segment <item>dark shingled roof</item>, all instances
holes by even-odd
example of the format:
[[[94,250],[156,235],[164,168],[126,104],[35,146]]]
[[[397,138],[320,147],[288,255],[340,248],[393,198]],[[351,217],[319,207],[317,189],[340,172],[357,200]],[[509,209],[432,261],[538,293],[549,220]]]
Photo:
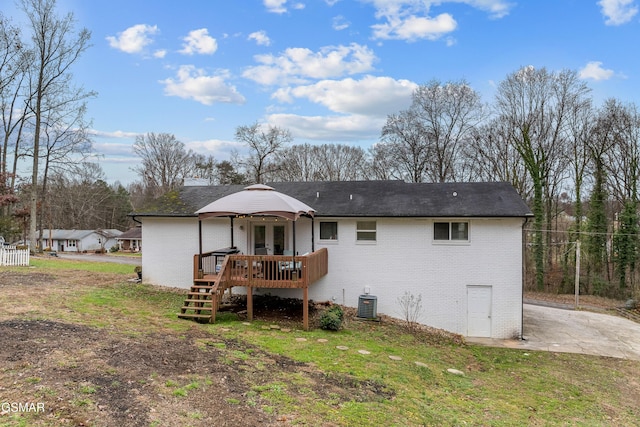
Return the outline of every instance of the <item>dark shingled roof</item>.
[[[340,182],[285,182],[267,184],[276,190],[302,201],[315,209],[317,217],[498,217],[532,217],[531,211],[510,183],[495,182],[473,183],[406,183],[402,181],[342,181]],[[221,197],[243,190],[246,185],[222,185],[220,186],[197,186],[183,187],[166,195],[153,206],[131,215],[140,217],[149,216],[197,216],[194,212]]]
[[[116,238],[122,240],[137,239],[141,239],[141,227],[137,226],[130,229],[124,232]]]

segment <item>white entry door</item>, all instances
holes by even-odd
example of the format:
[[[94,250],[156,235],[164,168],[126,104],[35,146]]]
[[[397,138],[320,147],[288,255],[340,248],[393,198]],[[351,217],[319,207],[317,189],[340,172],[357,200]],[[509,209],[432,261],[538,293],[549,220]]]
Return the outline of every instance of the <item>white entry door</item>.
[[[467,335],[471,337],[491,337],[492,311],[492,286],[467,286]]]
[[[254,254],[271,255],[282,255],[286,247],[286,228],[285,223],[268,223],[253,224],[253,246]]]

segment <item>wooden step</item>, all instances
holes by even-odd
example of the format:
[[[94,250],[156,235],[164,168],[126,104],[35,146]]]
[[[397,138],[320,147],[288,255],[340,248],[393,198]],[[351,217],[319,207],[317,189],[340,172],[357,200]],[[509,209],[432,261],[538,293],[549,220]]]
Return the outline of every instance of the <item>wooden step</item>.
[[[207,299],[190,299],[188,298],[184,300],[184,303],[192,303],[190,302],[197,303],[211,303],[212,301],[213,300],[209,298]]]
[[[181,310],[185,310],[204,311],[210,311],[214,308],[212,307],[207,307],[189,306],[185,306],[181,307]]]
[[[211,314],[196,314],[184,313],[180,313],[177,315],[179,318],[190,319],[200,319],[211,318]]]

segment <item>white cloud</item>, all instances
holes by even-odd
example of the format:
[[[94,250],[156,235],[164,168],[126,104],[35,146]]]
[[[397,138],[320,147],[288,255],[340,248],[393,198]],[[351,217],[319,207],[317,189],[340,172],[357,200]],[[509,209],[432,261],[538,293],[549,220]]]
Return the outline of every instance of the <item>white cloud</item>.
[[[303,98],[313,103],[324,106],[333,113],[329,115],[302,116],[294,114],[278,113],[267,116],[268,121],[272,124],[289,129],[296,137],[317,140],[359,140],[377,138],[388,114],[407,108],[411,103],[411,96],[417,85],[409,80],[397,80],[387,77],[366,76],[358,81],[350,78],[338,81],[330,80],[321,81],[316,84],[277,90],[272,97],[282,102],[291,102],[295,98]]]
[[[199,54],[214,54],[218,48],[216,39],[208,35],[208,30],[205,28],[190,31],[188,36],[184,37],[183,49],[178,52],[188,55]]]
[[[268,12],[280,14],[285,14],[288,10],[286,6],[288,0],[263,0],[263,3]],[[291,4],[291,8],[299,10],[305,8],[305,4],[298,2]]]
[[[324,141],[345,141],[349,140],[354,141],[378,138],[381,129],[385,122],[385,118],[374,118],[367,116],[358,115],[340,116],[301,116],[293,114],[273,114],[265,117],[269,124],[288,129],[296,139],[302,139]]]
[[[280,89],[274,93],[272,97],[282,102],[290,102],[295,98],[304,98],[314,103],[322,105],[334,112],[348,114],[358,114],[385,117],[389,114],[409,107],[413,91],[417,88],[417,84],[407,80],[398,80],[388,77],[366,76],[358,81],[350,78],[342,80],[324,80],[311,85]]]
[[[107,36],[106,39],[111,47],[127,53],[141,53],[145,47],[153,42],[153,40],[150,36],[157,34],[159,31],[157,26],[152,26],[144,24],[139,24],[128,28],[122,32],[118,33],[117,37],[111,36]]]
[[[442,36],[455,30],[457,26],[455,19],[450,14],[444,13],[434,18],[413,16],[413,15],[399,19],[391,16],[386,24],[376,24],[372,26],[374,39],[395,39],[413,41],[421,39],[436,40]]]
[[[160,50],[156,50],[153,54],[154,57],[160,59],[164,58],[166,56],[167,52],[166,50],[162,49]]]
[[[234,86],[227,84],[226,80],[229,76],[226,71],[222,71],[214,75],[207,75],[205,71],[197,68],[192,65],[183,65],[178,70],[175,78],[170,78],[160,81],[165,87],[164,91],[166,96],[177,96],[184,99],[192,99],[205,105],[211,105],[215,103],[224,103],[243,104],[246,99],[238,92]]]
[[[242,149],[245,144],[235,141],[230,141],[214,139],[209,140],[185,142],[185,147],[201,154],[212,155],[217,159],[229,159],[232,151]]]
[[[95,129],[91,131],[91,135],[101,138],[114,138],[121,139],[123,138],[128,139],[132,139],[138,136],[138,133],[121,131],[120,130],[111,132],[95,130]]]
[[[287,0],[264,0],[263,2],[268,12],[281,14],[286,12],[288,10],[283,6],[286,4]]]
[[[386,21],[372,26],[374,39],[394,39],[412,41],[423,39],[436,40],[453,31],[457,28],[457,22],[450,13],[441,13],[436,16],[430,16],[431,5],[437,5],[441,6],[446,3],[462,3],[489,13],[491,18],[500,18],[506,16],[514,4],[506,0],[364,0],[372,4],[376,10],[375,17]]]
[[[615,26],[624,24],[630,21],[638,12],[638,8],[634,0],[601,0],[597,3],[602,7],[602,13],[605,18],[605,24]]]
[[[591,61],[586,64],[579,72],[579,77],[582,79],[589,79],[597,81],[603,80],[607,80],[614,76],[614,71],[609,69],[602,68],[602,62],[598,61]]]
[[[268,46],[271,44],[271,41],[264,30],[260,30],[252,33],[248,35],[248,40],[255,40],[257,45]]]
[[[247,68],[243,74],[244,77],[265,85],[290,82],[299,83],[304,83],[309,79],[323,79],[367,72],[373,69],[373,64],[377,59],[374,53],[367,47],[354,43],[348,46],[330,46],[321,48],[317,53],[305,48],[289,48],[279,56],[269,55],[255,55],[255,60],[263,65],[256,66]]]
[[[332,26],[334,30],[340,31],[350,27],[351,23],[345,19],[345,17],[341,15],[337,15],[339,16],[335,16],[332,20]]]
[[[514,3],[508,1],[502,0],[451,0],[449,1],[463,3],[475,8],[488,12],[492,18],[501,18],[509,14],[510,10],[514,5]]]
[[[93,148],[95,152],[104,157],[105,160],[113,161],[112,160],[114,157],[119,158],[125,158],[129,159],[134,156],[132,148],[132,143],[124,143],[102,142],[93,142]]]

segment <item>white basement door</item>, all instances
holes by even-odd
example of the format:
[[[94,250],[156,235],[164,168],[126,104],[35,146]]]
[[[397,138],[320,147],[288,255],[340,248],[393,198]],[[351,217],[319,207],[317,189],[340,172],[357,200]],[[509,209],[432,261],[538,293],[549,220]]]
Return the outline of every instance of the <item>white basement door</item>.
[[[491,337],[492,309],[492,286],[467,286],[467,336],[472,337]]]

